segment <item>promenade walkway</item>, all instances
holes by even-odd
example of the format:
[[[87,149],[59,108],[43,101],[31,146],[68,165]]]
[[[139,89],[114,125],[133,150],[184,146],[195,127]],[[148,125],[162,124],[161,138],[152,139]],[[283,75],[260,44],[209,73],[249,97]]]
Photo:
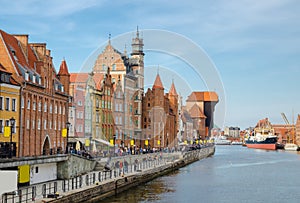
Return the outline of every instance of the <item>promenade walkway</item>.
[[[181,155],[181,152],[165,153],[159,152],[155,153],[140,155],[130,155],[118,157],[114,157],[110,159],[106,158],[102,158],[106,163],[107,161],[106,165],[111,167],[111,170],[93,171],[83,175],[79,175],[70,179],[64,180],[57,180],[38,184],[27,187],[22,187],[18,190],[2,196],[2,203],[40,202],[42,202],[48,198],[64,195],[67,195],[68,193],[83,190],[93,185],[103,184],[110,181],[122,176],[129,175],[133,175],[145,170],[153,169],[159,166],[165,165],[169,162],[173,161]],[[131,161],[127,161],[130,159]]]

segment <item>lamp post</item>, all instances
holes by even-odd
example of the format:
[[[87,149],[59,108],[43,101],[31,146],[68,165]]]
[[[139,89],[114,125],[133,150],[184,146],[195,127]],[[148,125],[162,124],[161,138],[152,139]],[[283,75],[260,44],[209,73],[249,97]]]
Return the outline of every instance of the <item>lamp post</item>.
[[[12,116],[12,118],[10,118],[10,129],[11,127],[10,134],[10,158],[12,158],[13,147],[12,144],[13,129],[15,124],[15,120]]]
[[[115,155],[115,146],[116,142],[115,144],[116,139],[116,135],[114,133],[113,138],[114,143],[113,141],[114,147],[114,157]]]
[[[68,147],[69,149],[68,145],[69,131],[69,130],[71,123],[69,122],[66,123],[67,133],[67,138],[66,143],[67,141],[66,146],[66,152],[68,155],[69,151]]]

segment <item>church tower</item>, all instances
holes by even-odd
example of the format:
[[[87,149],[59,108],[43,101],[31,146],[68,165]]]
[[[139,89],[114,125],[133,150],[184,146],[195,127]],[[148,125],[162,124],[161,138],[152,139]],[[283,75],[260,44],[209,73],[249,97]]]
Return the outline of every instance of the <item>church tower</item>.
[[[135,135],[138,140],[139,138],[141,143],[142,135],[142,125],[141,127],[142,121],[142,98],[144,94],[144,57],[143,46],[144,46],[142,37],[140,39],[140,34],[138,29],[137,27],[136,35],[132,40],[132,45],[131,43],[132,49],[131,56],[129,60],[129,64],[131,68],[130,68],[133,74],[136,78],[135,90],[134,97],[134,110],[135,108],[134,119],[136,124],[135,129]]]
[[[61,63],[60,68],[58,74],[58,78],[59,76],[60,80],[64,87],[64,91],[68,94],[69,94],[70,78],[70,74],[69,74],[67,65],[65,60],[63,59]]]

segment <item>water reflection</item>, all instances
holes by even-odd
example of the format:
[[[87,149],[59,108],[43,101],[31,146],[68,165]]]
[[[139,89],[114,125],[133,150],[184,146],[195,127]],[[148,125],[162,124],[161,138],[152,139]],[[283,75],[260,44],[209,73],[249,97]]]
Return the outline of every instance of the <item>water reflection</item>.
[[[119,194],[116,196],[108,198],[100,202],[109,203],[118,203],[122,202],[131,203],[138,203],[145,202],[143,203],[152,202],[161,202],[163,197],[169,193],[173,193],[176,192],[175,187],[176,182],[174,178],[179,172],[180,171],[175,171],[167,175],[153,180],[153,181],[143,184],[132,189]]]
[[[299,152],[273,151],[259,150],[238,146],[217,146],[215,155],[187,166],[173,173],[154,180],[148,183],[144,184],[118,195],[119,196],[107,199],[103,202],[113,202],[117,203],[126,202],[140,203],[155,202],[177,203],[186,202],[211,202],[215,203],[222,202],[234,203],[247,202],[298,202],[300,198],[299,188],[300,182],[300,156]]]

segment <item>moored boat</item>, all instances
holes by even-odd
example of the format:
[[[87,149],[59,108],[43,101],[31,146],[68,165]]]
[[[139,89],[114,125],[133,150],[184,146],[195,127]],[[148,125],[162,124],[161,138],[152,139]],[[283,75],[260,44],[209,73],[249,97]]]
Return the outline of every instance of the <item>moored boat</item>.
[[[291,143],[287,143],[286,145],[285,143],[284,149],[287,151],[299,151],[299,149],[298,145]]]
[[[275,150],[277,149],[276,145],[277,141],[277,136],[274,135],[274,129],[273,129],[271,124],[268,120],[267,117],[266,119],[260,120],[254,129],[253,135],[249,136],[247,140],[245,140],[245,142],[248,148],[265,149],[271,150]]]

